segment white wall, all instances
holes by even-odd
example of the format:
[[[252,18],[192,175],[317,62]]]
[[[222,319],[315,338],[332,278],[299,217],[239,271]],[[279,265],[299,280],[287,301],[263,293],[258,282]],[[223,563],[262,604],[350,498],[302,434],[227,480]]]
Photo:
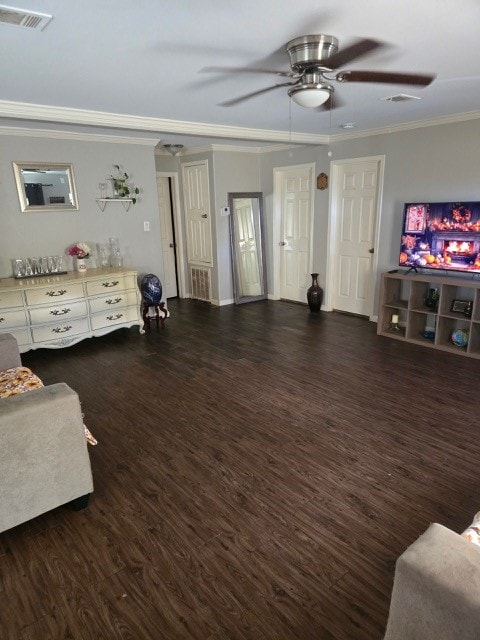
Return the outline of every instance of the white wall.
[[[384,187],[380,226],[380,243],[376,248],[378,259],[378,271],[376,279],[375,315],[377,306],[380,273],[398,266],[404,203],[411,201],[445,201],[480,200],[480,155],[478,141],[480,137],[480,119],[462,122],[421,128],[395,133],[380,135],[332,144],[333,160],[381,155],[385,155],[385,168]]]
[[[156,169],[180,171],[181,162],[209,159],[214,263],[212,278],[212,296],[220,302],[233,299],[228,218],[220,216],[220,207],[224,205],[229,191],[263,191],[266,219],[266,250],[269,282],[272,283],[273,168],[315,162],[315,174],[322,172],[332,175],[326,146],[305,146],[293,149],[260,154],[217,150],[174,158],[167,156],[154,158],[153,148],[145,145],[86,140],[71,140],[1,135],[0,143],[0,278],[12,275],[10,258],[62,254],[77,239],[88,243],[105,242],[110,236],[119,237],[127,266],[135,266],[141,273],[152,272],[163,278],[163,266],[156,186]],[[331,144],[334,160],[385,155],[385,176],[380,228],[380,244],[377,248],[379,273],[397,266],[404,202],[419,200],[480,200],[480,119],[361,138]],[[80,208],[79,212],[21,213],[11,162],[18,161],[73,163]],[[139,202],[127,214],[119,203],[111,203],[102,214],[94,200],[99,194],[98,185],[113,171],[113,164],[121,164],[141,191]],[[329,189],[324,191],[315,190],[313,269],[319,272],[320,285],[325,287]],[[150,222],[151,231],[147,233],[142,230],[145,219]]]
[[[137,268],[141,274],[152,272],[163,278],[163,263],[161,247],[153,147],[142,144],[110,143],[103,141],[58,139],[17,135],[0,135],[0,277],[12,276],[11,259],[17,257],[30,257],[65,254],[69,246],[76,241],[84,241],[93,249],[97,242],[107,242],[109,237],[119,237],[125,265]],[[13,161],[57,162],[73,164],[79,207],[78,211],[33,212],[21,213],[12,166]],[[114,172],[114,164],[121,165],[141,191],[138,202],[126,213],[121,203],[108,203],[103,214],[94,199],[100,196],[98,185]],[[144,220],[150,221],[151,232],[143,232]],[[66,261],[68,269],[72,269],[72,260],[68,257]],[[94,267],[96,262],[93,258],[88,266]]]
[[[222,303],[233,301],[232,263],[231,258],[230,235],[230,217],[221,215],[221,208],[228,204],[228,192],[261,192],[260,183],[259,154],[242,152],[238,153],[216,151],[213,156],[214,206],[212,213],[215,220],[216,236],[216,263],[218,267],[218,300]]]

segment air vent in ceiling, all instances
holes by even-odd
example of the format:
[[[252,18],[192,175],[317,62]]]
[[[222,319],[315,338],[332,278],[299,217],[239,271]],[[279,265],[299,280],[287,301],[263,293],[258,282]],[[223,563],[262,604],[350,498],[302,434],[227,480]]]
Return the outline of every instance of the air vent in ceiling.
[[[419,97],[406,94],[398,94],[396,95],[382,98],[379,100],[385,101],[398,102],[402,102],[414,100],[420,100],[421,98]]]
[[[53,18],[53,16],[27,10],[10,7],[8,6],[0,5],[0,23],[5,23],[13,25],[26,27],[43,30]]]

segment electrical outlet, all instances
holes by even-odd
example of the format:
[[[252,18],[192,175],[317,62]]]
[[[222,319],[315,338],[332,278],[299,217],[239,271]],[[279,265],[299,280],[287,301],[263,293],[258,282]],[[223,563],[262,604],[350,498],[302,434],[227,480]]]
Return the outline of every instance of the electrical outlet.
[[[150,222],[148,221],[144,221],[144,230],[145,232],[149,232],[150,230]]]

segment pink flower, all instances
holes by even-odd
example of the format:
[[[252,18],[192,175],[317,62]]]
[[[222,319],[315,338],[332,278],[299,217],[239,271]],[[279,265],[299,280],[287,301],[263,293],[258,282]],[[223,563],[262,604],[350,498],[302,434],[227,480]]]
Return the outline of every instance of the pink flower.
[[[71,256],[75,256],[82,259],[90,257],[90,249],[87,244],[80,242],[74,244],[69,248],[68,253]]]

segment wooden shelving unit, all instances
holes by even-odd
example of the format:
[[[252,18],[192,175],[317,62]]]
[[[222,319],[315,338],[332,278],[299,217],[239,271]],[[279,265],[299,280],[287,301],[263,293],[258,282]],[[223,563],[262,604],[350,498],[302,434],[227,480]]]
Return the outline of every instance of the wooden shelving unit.
[[[469,357],[480,358],[480,280],[472,280],[430,275],[408,275],[397,273],[389,274],[382,274],[377,331],[379,335],[422,345]],[[472,317],[466,317],[463,313],[452,311],[453,300],[464,300],[473,302]],[[469,334],[468,346],[464,347],[455,346],[451,339],[452,332],[460,328],[466,329]],[[436,310],[425,306],[425,300],[430,288],[438,290],[439,298]],[[394,314],[399,316],[399,331],[392,331],[390,328]],[[425,331],[434,332],[434,339],[424,337]]]

